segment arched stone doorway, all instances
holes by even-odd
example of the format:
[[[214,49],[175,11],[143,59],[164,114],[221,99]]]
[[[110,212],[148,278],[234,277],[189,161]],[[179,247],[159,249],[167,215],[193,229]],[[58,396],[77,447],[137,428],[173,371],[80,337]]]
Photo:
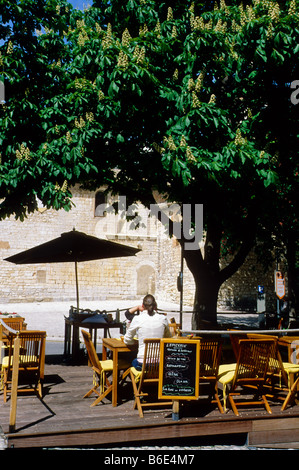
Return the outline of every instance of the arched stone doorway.
[[[155,269],[150,265],[146,264],[141,266],[137,269],[137,295],[141,295],[152,294],[154,295],[155,291]]]

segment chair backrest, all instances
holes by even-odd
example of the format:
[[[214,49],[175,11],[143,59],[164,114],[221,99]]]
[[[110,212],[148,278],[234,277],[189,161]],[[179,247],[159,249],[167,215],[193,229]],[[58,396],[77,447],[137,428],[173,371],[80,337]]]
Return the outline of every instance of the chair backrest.
[[[81,330],[83,337],[88,356],[91,366],[92,367],[101,371],[102,368],[94,345],[92,341],[91,335],[85,330]]]
[[[273,345],[275,344],[275,340],[271,339],[241,339],[239,342],[239,354],[237,362],[236,370],[232,386],[234,388],[237,383],[255,383],[257,384],[264,381],[269,367],[269,363],[271,352],[271,348],[273,352]]]
[[[25,318],[21,317],[8,317],[10,318],[5,318],[1,319],[0,326],[0,341],[7,338],[7,336],[11,331],[8,329],[14,330],[14,332],[19,332],[17,331],[25,330],[26,328]]]
[[[142,380],[145,381],[158,380],[159,376],[159,372],[160,350],[160,339],[156,338],[149,339],[144,339],[145,347],[144,358],[141,375],[142,375]]]
[[[205,337],[201,337],[200,340],[200,377],[211,377],[216,378],[218,374],[218,370],[220,361],[223,340],[221,338]]]
[[[177,323],[176,322],[174,319],[172,319],[169,324],[170,334],[171,332],[172,337],[177,336],[181,336],[181,331],[180,333],[181,325]]]
[[[8,367],[12,369],[13,344],[17,336],[20,339],[19,370],[38,371],[42,379],[44,376],[45,354],[46,331],[27,330],[23,330],[18,333],[9,335],[10,342],[9,353]]]
[[[274,342],[270,350],[268,373],[270,374],[279,375],[283,380],[286,385],[287,383],[287,375],[284,368],[281,357],[278,347],[278,340],[277,336],[265,334],[253,333],[249,333],[246,335],[248,339],[259,339],[257,340],[266,339],[270,339]]]
[[[230,334],[230,340],[231,344],[236,360],[238,359],[239,353],[239,343],[240,339],[246,339],[248,335],[244,334]],[[236,330],[227,330],[230,331],[238,331]]]

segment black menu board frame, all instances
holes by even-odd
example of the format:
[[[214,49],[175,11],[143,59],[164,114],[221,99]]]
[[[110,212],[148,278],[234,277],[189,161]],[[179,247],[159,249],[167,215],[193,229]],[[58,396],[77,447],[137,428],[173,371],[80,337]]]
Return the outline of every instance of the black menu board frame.
[[[173,339],[165,338],[161,339],[160,350],[159,380],[158,395],[158,399],[187,400],[195,400],[199,398],[199,381],[200,359],[200,341],[187,339]],[[188,395],[188,386],[190,390]]]

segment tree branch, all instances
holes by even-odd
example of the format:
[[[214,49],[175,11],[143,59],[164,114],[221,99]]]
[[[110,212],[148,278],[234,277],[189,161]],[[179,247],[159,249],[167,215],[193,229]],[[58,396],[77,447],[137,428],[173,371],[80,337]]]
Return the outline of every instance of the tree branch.
[[[249,253],[255,244],[255,236],[252,232],[252,236],[248,236],[244,241],[241,246],[239,250],[232,261],[225,268],[220,271],[219,275],[220,285],[222,284],[234,274],[235,274],[240,267],[241,267]]]

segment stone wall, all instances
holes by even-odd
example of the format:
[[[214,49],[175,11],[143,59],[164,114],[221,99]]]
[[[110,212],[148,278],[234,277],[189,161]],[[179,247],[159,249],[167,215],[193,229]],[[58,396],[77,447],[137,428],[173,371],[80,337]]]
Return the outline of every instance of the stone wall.
[[[101,201],[94,192],[83,191],[77,185],[73,190],[73,201],[75,205],[70,212],[47,210],[41,207],[38,212],[29,215],[24,222],[16,221],[13,217],[0,221],[0,303],[15,302],[31,302],[68,300],[74,303],[76,294],[75,283],[75,268],[73,263],[58,263],[26,265],[15,265],[4,260],[7,257],[60,236],[61,233],[69,231],[75,228],[88,234],[133,246],[143,249],[136,256],[124,258],[78,263],[80,306],[84,306],[84,300],[130,299],[139,301],[146,293],[153,293],[160,300],[179,303],[180,295],[177,289],[177,278],[181,265],[181,252],[179,244],[175,239],[169,240],[162,225],[153,217],[148,217],[148,211],[141,209],[143,223],[136,229],[136,222],[127,222],[113,211],[102,212],[96,205],[96,201]],[[243,267],[222,286],[219,297],[219,307],[231,309],[243,309],[248,305],[251,311],[256,306],[257,288],[259,284],[264,285],[268,308],[275,302],[272,266],[265,275],[253,254],[248,257]],[[184,306],[192,306],[194,294],[194,280],[184,263],[184,290],[183,294]]]
[[[251,251],[244,263],[235,274],[228,279],[220,288],[218,299],[218,308],[222,310],[232,310],[257,311],[258,285],[264,286],[266,311],[276,311],[276,296],[274,290],[274,265],[270,264],[267,270],[259,263],[256,254]],[[178,243],[174,240],[170,242],[165,240],[160,241],[160,279],[159,283],[163,300],[167,299],[178,303],[180,299],[180,295],[176,288],[176,278],[180,270],[181,262],[181,251]],[[183,270],[183,276],[184,280],[183,291],[183,303],[187,306],[193,306],[195,287],[193,278],[184,261]],[[225,266],[224,260],[222,265]]]
[[[259,263],[257,257],[253,251],[248,256],[245,262],[234,275],[229,278],[222,286],[219,293],[218,301],[219,307],[230,310],[243,310],[252,311],[257,308],[258,288],[259,285],[264,287],[266,307],[266,311],[272,311],[276,309],[276,296],[274,290],[274,265],[270,264],[267,270]]]
[[[83,191],[77,186],[73,190],[73,201],[75,205],[70,212],[41,209],[37,212],[29,215],[24,222],[17,221],[11,217],[0,222],[0,303],[15,302],[75,300],[75,268],[73,263],[59,263],[24,265],[15,265],[4,260],[7,257],[60,236],[61,233],[69,231],[74,228],[85,233],[143,249],[136,256],[124,258],[83,262],[78,264],[80,306],[84,300],[129,299],[138,299],[148,292],[161,293],[159,285],[159,246],[157,242],[159,229],[156,221],[145,218],[146,225],[136,230],[119,215],[107,213],[103,216],[95,216],[95,193]],[[167,279],[171,283],[171,275]]]

